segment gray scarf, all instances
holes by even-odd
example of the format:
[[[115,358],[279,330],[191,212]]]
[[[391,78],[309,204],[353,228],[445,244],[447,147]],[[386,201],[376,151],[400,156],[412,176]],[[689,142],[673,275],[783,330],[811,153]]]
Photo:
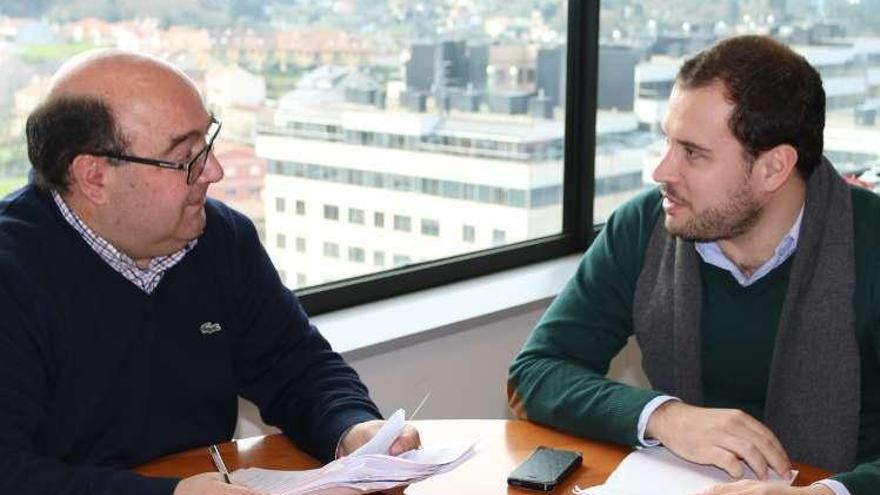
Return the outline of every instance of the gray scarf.
[[[855,282],[853,224],[850,189],[825,159],[808,180],[804,214],[773,353],[763,420],[779,438],[793,460],[836,471],[848,470],[855,466],[859,421],[860,397],[859,351],[855,333],[853,301]],[[701,295],[700,260],[693,243],[668,235],[661,215],[649,241],[642,270],[636,286],[633,315],[636,335],[643,354],[643,365],[653,387],[695,405],[701,405],[703,400],[701,361]],[[742,365],[749,366],[748,356],[743,356]]]

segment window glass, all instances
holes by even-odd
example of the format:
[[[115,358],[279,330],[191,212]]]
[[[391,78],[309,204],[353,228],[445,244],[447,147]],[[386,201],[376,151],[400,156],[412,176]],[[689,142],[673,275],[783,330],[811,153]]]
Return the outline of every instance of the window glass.
[[[0,87],[0,196],[25,183],[29,166],[24,145],[24,120],[46,91],[52,72],[69,56],[92,47],[116,47],[136,50],[172,61],[194,80],[210,109],[224,124],[214,152],[230,173],[208,193],[252,218],[276,267],[287,272],[290,286],[358,276],[404,264],[438,259],[495,247],[498,239],[445,235],[440,226],[505,224],[504,244],[561,233],[568,0],[404,1],[391,0],[323,1],[285,0],[210,2],[212,8],[193,8],[197,2],[99,2],[50,0],[35,2],[0,0],[0,32],[5,82]],[[383,252],[394,258],[382,263],[351,263],[338,252],[356,243],[368,253]],[[284,249],[278,245],[279,235],[302,237],[314,246],[337,245],[335,257],[320,249]],[[390,232],[363,235],[371,211],[373,228],[384,228],[387,214],[389,226],[400,232],[419,232],[410,244]],[[307,204],[318,209],[308,215]]]
[[[841,174],[874,190],[880,188],[880,21],[876,1],[809,1],[715,2],[655,0],[651,1],[605,1],[601,2],[595,165],[594,221],[601,224],[616,207],[640,191],[652,185],[651,174],[666,149],[660,127],[678,69],[684,60],[721,39],[738,34],[770,34],[804,56],[821,74],[826,95],[825,153]],[[544,200],[532,192],[532,204]]]

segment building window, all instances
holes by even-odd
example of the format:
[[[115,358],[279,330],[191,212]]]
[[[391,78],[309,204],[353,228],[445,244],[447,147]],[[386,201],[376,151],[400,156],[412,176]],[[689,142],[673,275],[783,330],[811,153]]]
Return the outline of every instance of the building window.
[[[374,226],[378,228],[384,228],[384,213],[380,212],[374,212]]]
[[[297,237],[295,242],[296,244],[296,252],[303,253],[307,252],[306,251],[306,239],[302,237]]]
[[[360,209],[350,208],[348,211],[348,221],[353,224],[363,225],[365,221],[365,217],[364,210]]]
[[[306,206],[304,201],[298,200],[295,202],[295,206],[296,214],[299,215],[305,215],[306,213]]]
[[[411,263],[411,259],[410,256],[399,254],[393,254],[393,266],[398,267],[406,265]]]
[[[431,219],[421,219],[421,231],[422,235],[431,236],[435,237],[439,236],[439,221]]]
[[[281,197],[276,197],[275,200],[275,211],[278,212],[284,212],[285,210],[285,198]]]
[[[373,264],[376,266],[381,266],[379,267],[385,266],[385,255],[384,251],[380,251],[378,250],[373,252]]]
[[[475,227],[471,225],[463,225],[462,230],[462,242],[473,243],[475,242]]]
[[[324,205],[324,219],[329,220],[334,220],[334,221],[339,219],[339,209],[337,206],[329,205]]]
[[[365,252],[363,248],[359,247],[349,247],[348,254],[348,260],[352,262],[359,263],[364,263],[365,259]]]
[[[330,258],[339,258],[339,246],[337,243],[329,242],[323,242],[323,256]]]
[[[492,236],[492,241],[493,245],[500,245],[506,243],[506,231],[498,229],[493,229]]]
[[[301,273],[297,273],[296,276],[296,286],[298,287],[302,287],[307,285],[307,278],[305,274]]]
[[[394,215],[394,230],[405,232],[411,232],[411,219],[409,216],[399,215]]]
[[[286,235],[281,233],[280,233],[276,235],[276,244],[277,248],[281,249],[285,249],[286,247]]]

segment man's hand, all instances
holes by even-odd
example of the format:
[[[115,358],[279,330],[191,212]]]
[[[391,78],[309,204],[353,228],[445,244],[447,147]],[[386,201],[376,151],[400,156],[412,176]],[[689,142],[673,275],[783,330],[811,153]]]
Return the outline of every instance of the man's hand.
[[[683,458],[693,462],[718,466],[735,478],[741,478],[744,473],[743,460],[751,468],[759,479],[766,479],[768,466],[786,479],[790,476],[791,464],[786,452],[777,438],[767,427],[747,414],[739,410],[702,408],[689,405],[679,401],[669,401],[658,408],[650,417],[645,436],[658,440],[673,452]]]
[[[261,495],[260,493],[239,485],[225,483],[222,477],[219,473],[210,472],[203,473],[186,478],[180,481],[174,490],[173,495]]]
[[[351,427],[340,443],[340,456],[344,456],[349,454],[372,439],[385,423],[383,420],[373,420],[357,424]],[[388,453],[393,456],[398,455],[406,451],[415,449],[420,447],[420,440],[418,432],[412,425],[406,424],[400,435],[392,444]]]
[[[834,492],[826,486],[819,484],[813,485],[806,487],[791,487],[772,483],[750,480],[743,480],[732,483],[717,485],[699,495],[834,495]]]

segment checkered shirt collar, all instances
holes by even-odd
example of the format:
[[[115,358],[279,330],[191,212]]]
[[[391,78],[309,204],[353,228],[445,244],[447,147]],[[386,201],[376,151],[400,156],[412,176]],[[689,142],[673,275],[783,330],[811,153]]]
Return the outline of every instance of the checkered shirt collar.
[[[52,191],[52,196],[63,217],[81,236],[88,245],[111,267],[147,294],[151,294],[158,285],[166,271],[182,260],[187,253],[194,248],[197,243],[197,238],[191,241],[181,249],[169,255],[152,258],[146,268],[140,268],[133,259],[118,250],[109,242],[90,229],[76,213],[72,211],[57,191]]]

